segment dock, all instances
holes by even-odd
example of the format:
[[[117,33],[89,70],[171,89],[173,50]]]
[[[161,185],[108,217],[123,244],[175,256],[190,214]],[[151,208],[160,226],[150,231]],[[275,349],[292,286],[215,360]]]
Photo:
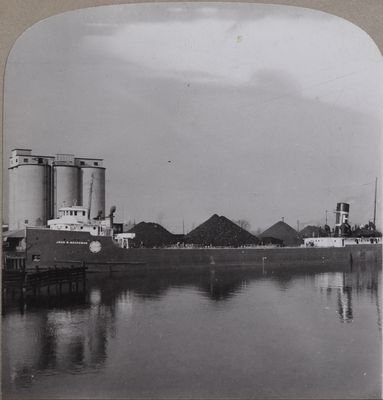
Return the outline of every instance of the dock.
[[[64,294],[85,292],[86,288],[86,273],[87,267],[83,266],[74,266],[58,268],[58,267],[30,270],[20,269],[2,270],[2,299],[9,295],[13,298],[17,297],[21,300],[27,297],[50,296],[60,296]]]

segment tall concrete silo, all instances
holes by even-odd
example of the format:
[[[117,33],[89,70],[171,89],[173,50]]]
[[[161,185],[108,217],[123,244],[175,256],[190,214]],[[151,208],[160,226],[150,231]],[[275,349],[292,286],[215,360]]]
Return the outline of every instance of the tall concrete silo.
[[[15,206],[16,198],[15,199],[16,191],[15,193],[17,174],[15,173],[15,169],[10,166],[8,169],[9,183],[8,188],[9,192],[8,203],[8,220],[9,230],[12,230],[17,229],[17,226],[16,217],[17,219]]]
[[[51,187],[51,171],[52,157],[46,156],[36,156],[31,154],[31,150],[27,149],[16,149],[11,152],[9,171],[9,230],[23,229],[26,225],[35,226],[41,226],[46,224],[47,219],[51,217],[52,208]]]
[[[82,205],[90,209],[90,218],[95,218],[102,213],[102,216],[105,216],[105,170],[101,159],[88,159],[81,158],[76,159],[81,171],[82,195]]]
[[[58,210],[60,207],[67,206],[78,205],[82,204],[82,199],[81,176],[79,167],[75,163],[74,155],[70,154],[57,154],[53,166],[53,198],[54,218],[58,217]]]

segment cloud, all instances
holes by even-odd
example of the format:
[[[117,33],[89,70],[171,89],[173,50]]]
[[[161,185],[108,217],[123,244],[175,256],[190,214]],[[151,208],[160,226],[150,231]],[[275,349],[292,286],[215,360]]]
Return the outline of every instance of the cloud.
[[[154,78],[158,77],[211,85],[258,86],[259,82],[254,82],[253,77],[264,69],[279,70],[283,65],[283,70],[294,79],[300,82],[302,94],[310,98],[318,98],[329,103],[344,104],[351,107],[368,107],[368,103],[355,105],[353,82],[358,78],[365,83],[358,90],[363,91],[369,103],[375,101],[377,95],[372,93],[377,91],[376,82],[365,78],[376,74],[381,67],[382,59],[374,44],[367,35],[348,22],[332,16],[317,20],[287,16],[265,16],[261,19],[230,19],[227,14],[222,18],[215,7],[202,7],[199,18],[180,20],[132,22],[116,26],[112,33],[99,35],[87,35],[82,43],[87,50],[105,59],[111,58],[116,63],[128,67],[138,67],[142,73]],[[358,46],[358,54],[354,51]]]

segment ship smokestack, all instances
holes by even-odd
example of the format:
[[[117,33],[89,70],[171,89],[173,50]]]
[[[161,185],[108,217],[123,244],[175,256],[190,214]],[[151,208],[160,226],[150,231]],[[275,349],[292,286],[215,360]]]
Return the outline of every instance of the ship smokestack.
[[[350,205],[347,203],[340,202],[342,203],[337,203],[336,211],[336,215],[335,232],[336,236],[340,236],[342,231],[340,227],[344,224],[348,224],[348,220],[349,214]]]

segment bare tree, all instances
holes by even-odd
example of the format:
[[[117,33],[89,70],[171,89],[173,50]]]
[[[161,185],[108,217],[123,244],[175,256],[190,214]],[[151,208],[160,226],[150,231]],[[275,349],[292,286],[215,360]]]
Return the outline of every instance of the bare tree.
[[[135,222],[135,221],[130,220],[128,221],[123,223],[123,231],[126,232],[132,228],[136,225]]]
[[[254,232],[254,230],[249,233],[251,233],[256,236],[259,236],[263,231],[263,229],[261,228],[257,228]]]
[[[250,223],[246,220],[244,219],[240,219],[233,222],[235,223],[243,229],[249,231],[251,227]]]

